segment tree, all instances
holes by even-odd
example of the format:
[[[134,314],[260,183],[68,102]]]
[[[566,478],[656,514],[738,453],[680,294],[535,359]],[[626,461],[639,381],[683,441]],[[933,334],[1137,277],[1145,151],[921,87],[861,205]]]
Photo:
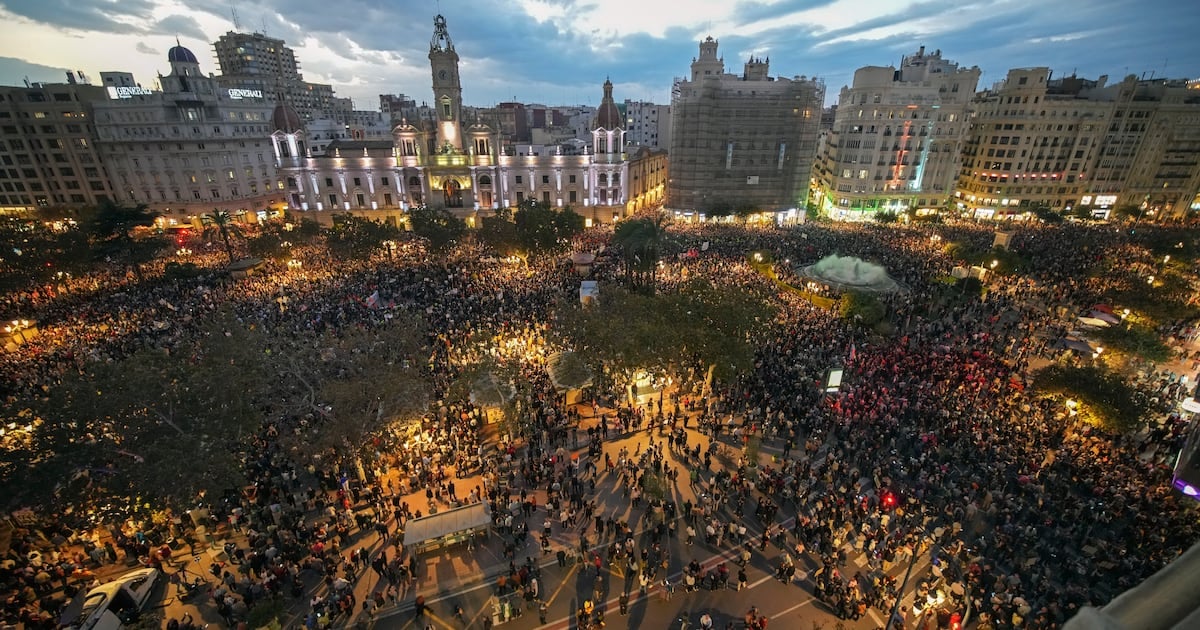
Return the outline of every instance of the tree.
[[[569,206],[558,211],[547,203],[534,200],[526,200],[520,204],[513,216],[518,241],[523,248],[533,256],[556,253],[564,250],[571,240],[584,229],[585,219],[573,211]]]
[[[350,214],[334,215],[334,224],[327,234],[327,244],[331,251],[343,258],[366,259],[383,248],[389,257],[392,257],[392,249],[384,246],[387,241],[394,241],[403,237],[403,232],[399,227],[381,220],[373,220]]]
[[[311,454],[330,449],[344,455],[357,453],[368,437],[393,421],[417,415],[427,407],[430,384],[422,366],[429,355],[424,323],[417,317],[398,313],[391,319],[369,327],[327,332],[318,338],[305,340],[283,335],[271,337],[271,373],[287,377],[289,390],[275,397],[287,401],[293,413],[311,417],[303,431],[287,437],[292,449]]]
[[[637,369],[658,370],[698,362],[704,366],[715,365],[720,376],[727,376],[747,370],[753,363],[754,348],[749,339],[752,333],[775,316],[773,307],[760,298],[738,287],[717,287],[703,281],[692,281],[673,293],[652,296],[616,288],[606,290],[596,305],[584,308],[575,303],[563,307],[558,314],[565,335],[573,341],[573,346],[593,365],[603,365],[630,375]]]
[[[494,216],[482,218],[480,228],[477,234],[479,240],[490,247],[499,255],[503,257],[515,256],[526,260],[530,254],[523,248],[517,233],[516,223],[512,219],[512,213],[510,208],[497,209]]]
[[[1120,352],[1147,361],[1158,363],[1163,363],[1169,361],[1173,355],[1171,348],[1162,340],[1162,336],[1155,330],[1147,325],[1126,320],[1122,324],[1099,329],[1090,334],[1108,350]]]
[[[1139,427],[1144,414],[1150,409],[1144,396],[1125,382],[1119,375],[1100,367],[1070,367],[1054,363],[1034,373],[1034,387],[1044,393],[1061,396],[1075,403],[1075,409],[1085,421],[1109,432],[1124,433]]]
[[[279,261],[286,260],[290,254],[290,248],[284,245],[288,242],[281,235],[272,231],[265,231],[247,240],[247,248],[250,255],[257,258]]]
[[[1061,224],[1064,220],[1063,216],[1049,207],[1044,205],[1040,205],[1033,207],[1031,211],[1041,222],[1048,224]]]
[[[655,289],[657,268],[666,235],[665,223],[666,219],[665,215],[660,214],[653,218],[630,219],[619,223],[615,229],[612,241],[614,245],[620,248],[627,284],[631,290],[653,293]]]
[[[200,491],[216,494],[244,483],[242,456],[246,438],[261,427],[261,416],[256,404],[264,387],[272,380],[264,363],[259,332],[249,330],[229,316],[215,320],[192,346],[174,355],[148,346],[117,362],[89,362],[82,373],[71,373],[60,386],[51,389],[46,399],[32,402],[31,414],[41,420],[36,449],[17,454],[16,467],[6,470],[3,478],[44,501],[52,493],[65,502],[139,496],[163,506],[189,507]],[[48,479],[60,480],[57,488],[44,482]]]
[[[210,241],[214,238],[220,238],[223,244],[231,265],[234,261],[234,257],[231,239],[233,237],[243,238],[243,235],[233,216],[228,211],[220,210],[216,210],[201,217],[202,223],[205,227],[205,234]]]
[[[842,318],[868,328],[873,326],[883,318],[886,312],[886,306],[874,295],[859,291],[848,291],[842,294],[840,301],[839,311]]]
[[[885,211],[877,211],[874,215],[873,219],[878,223],[885,224],[896,223],[899,219],[899,215],[893,211],[883,210]]]
[[[100,259],[118,263],[130,267],[138,278],[142,278],[141,267],[159,254],[167,243],[162,236],[136,233],[141,229],[152,226],[157,215],[142,204],[133,207],[121,206],[106,199],[96,210],[86,228],[93,251]]]
[[[413,232],[419,236],[428,240],[431,247],[436,250],[442,250],[459,239],[466,230],[466,225],[464,221],[453,214],[443,206],[431,206],[423,205],[409,210],[409,219]]]

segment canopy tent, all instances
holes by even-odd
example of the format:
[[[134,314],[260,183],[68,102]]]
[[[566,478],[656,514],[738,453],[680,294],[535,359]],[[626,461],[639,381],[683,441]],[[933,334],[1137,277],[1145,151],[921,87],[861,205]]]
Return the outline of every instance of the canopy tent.
[[[580,356],[574,352],[568,351],[550,354],[546,360],[546,371],[556,389],[560,392],[573,389],[581,389],[592,384],[593,378],[591,371]]]
[[[1076,320],[1084,326],[1095,328],[1106,328],[1110,326],[1109,322],[1104,320],[1091,317],[1080,316]]]
[[[1094,310],[1090,312],[1089,317],[1101,320],[1113,325],[1120,323],[1121,319],[1110,313],[1098,310]]]
[[[404,544],[411,546],[452,534],[485,528],[492,522],[488,504],[481,502],[410,520],[406,524],[404,530]]]
[[[1085,341],[1069,338],[1065,338],[1058,342],[1059,347],[1065,348],[1086,354],[1090,354],[1094,353],[1094,349]]]

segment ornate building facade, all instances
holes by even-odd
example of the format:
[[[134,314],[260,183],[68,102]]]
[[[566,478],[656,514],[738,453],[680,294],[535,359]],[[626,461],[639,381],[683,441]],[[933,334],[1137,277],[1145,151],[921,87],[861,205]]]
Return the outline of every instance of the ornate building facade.
[[[606,80],[602,102],[592,126],[591,143],[580,155],[562,146],[522,146],[520,151],[503,137],[498,121],[465,120],[458,58],[444,18],[437,15],[429,52],[435,114],[424,120],[403,120],[394,128],[391,141],[334,141],[318,157],[306,148],[306,131],[297,124],[285,129],[277,126],[272,137],[276,162],[285,181],[289,209],[327,223],[334,213],[352,212],[399,222],[409,208],[424,205],[442,205],[471,224],[497,210],[532,198],[558,207],[569,206],[592,223],[609,223],[642,208],[660,205],[665,191],[665,170],[645,168],[630,159],[622,120],[612,96],[612,83]],[[663,178],[657,187],[643,180],[631,191],[630,168]],[[636,151],[639,160],[662,160],[660,153]]]

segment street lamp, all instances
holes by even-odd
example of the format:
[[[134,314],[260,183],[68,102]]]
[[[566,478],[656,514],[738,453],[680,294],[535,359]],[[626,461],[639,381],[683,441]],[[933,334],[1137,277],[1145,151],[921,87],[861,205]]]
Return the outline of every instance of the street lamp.
[[[19,341],[19,343],[24,343],[28,341],[30,337],[25,333],[33,327],[33,323],[30,320],[24,319],[12,320],[10,324],[4,327],[5,332],[11,337],[13,341]]]

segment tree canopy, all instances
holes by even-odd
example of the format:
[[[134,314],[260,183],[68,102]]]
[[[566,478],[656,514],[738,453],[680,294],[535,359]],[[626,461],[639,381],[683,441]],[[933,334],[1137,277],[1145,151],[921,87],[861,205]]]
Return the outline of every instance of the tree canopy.
[[[661,214],[656,217],[631,219],[618,223],[615,229],[612,241],[614,245],[620,248],[627,285],[631,290],[653,293],[655,289],[657,268],[666,239],[666,216]]]
[[[769,324],[773,320],[774,308],[762,299],[742,289],[734,287],[716,287],[704,281],[692,281],[673,293],[650,296],[615,287],[605,288],[597,304],[585,307],[573,303],[563,308],[558,317],[579,352],[594,362],[601,362],[619,370],[660,369],[699,361],[703,365],[716,365],[718,374],[723,377],[742,372],[752,365],[754,349],[748,338],[756,327]]]
[[[327,232],[327,243],[330,250],[338,256],[345,259],[365,259],[382,250],[390,256],[392,249],[384,247],[386,242],[398,240],[404,236],[404,231],[399,227],[381,220],[374,220],[351,214],[340,214],[334,216],[333,226]]]
[[[529,199],[522,202],[515,211],[506,208],[498,210],[494,216],[483,218],[478,238],[503,256],[516,256],[525,259],[558,253],[566,249],[572,238],[584,230],[585,220],[569,207],[557,209],[544,202]]]
[[[423,238],[427,239],[433,249],[441,250],[459,239],[466,230],[466,225],[464,221],[453,214],[443,206],[430,206],[424,205],[413,208],[409,211],[409,221],[414,233]]]
[[[1141,426],[1141,419],[1150,407],[1144,397],[1118,374],[1097,366],[1075,367],[1053,364],[1034,373],[1034,387],[1043,393],[1061,396],[1076,404],[1075,410],[1085,421],[1106,431],[1117,433],[1127,432]]]

